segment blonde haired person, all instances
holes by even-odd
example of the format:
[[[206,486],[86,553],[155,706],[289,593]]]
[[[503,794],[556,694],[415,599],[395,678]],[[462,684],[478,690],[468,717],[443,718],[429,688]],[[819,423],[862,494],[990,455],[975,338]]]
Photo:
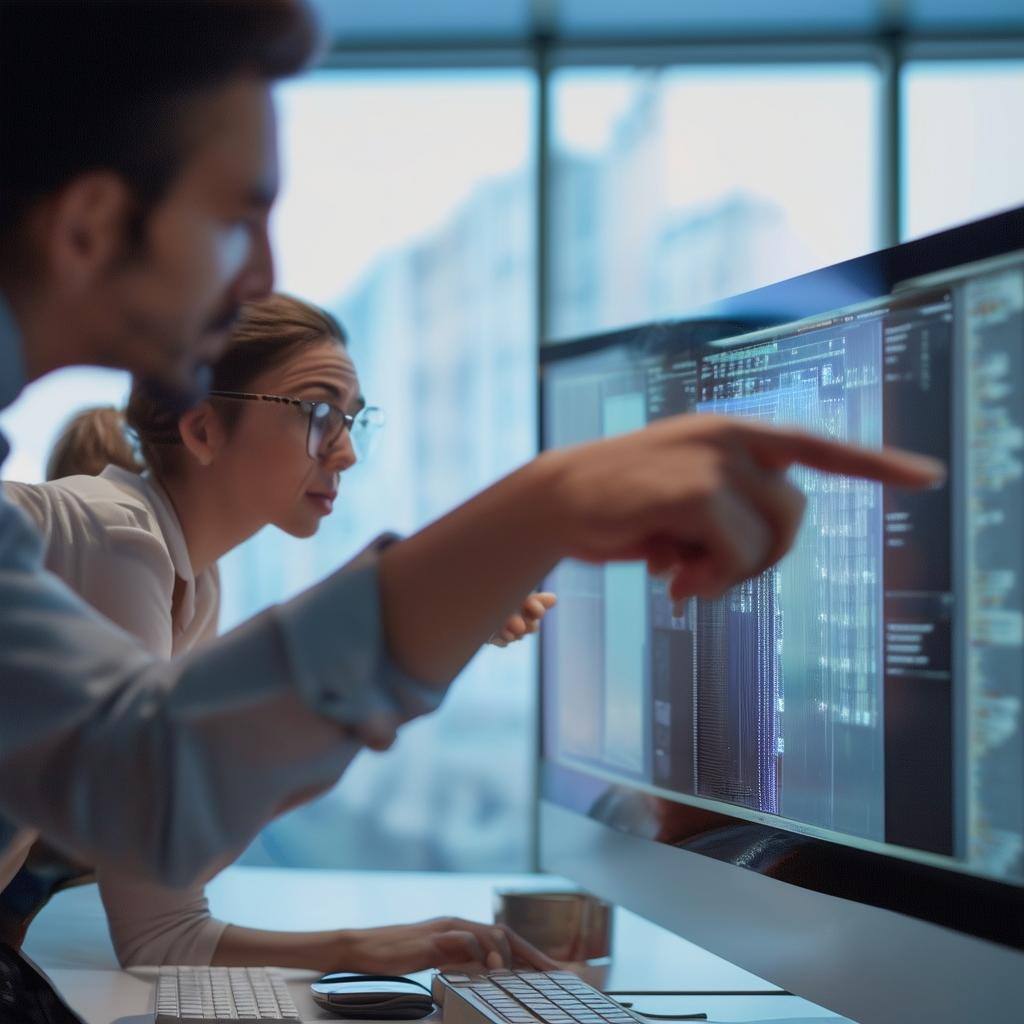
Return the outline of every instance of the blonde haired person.
[[[124,411],[110,406],[84,410],[76,415],[66,424],[55,442],[48,458],[45,472],[47,481],[78,475],[98,476],[109,464],[138,472],[139,468],[132,446],[125,434],[126,424]]]
[[[334,505],[341,475],[357,461],[357,449],[381,418],[379,410],[365,405],[341,325],[327,312],[289,296],[275,295],[244,307],[226,350],[213,366],[210,397],[179,417],[138,387],[133,389],[124,417],[138,441],[139,462],[114,409],[100,409],[75,416],[57,443],[50,467],[79,474],[37,485],[6,483],[7,496],[33,519],[46,542],[46,565],[92,606],[141,641],[152,654],[169,659],[215,637],[220,595],[217,559],[270,523],[299,538],[311,536]],[[400,973],[458,962],[499,966],[517,957],[541,967],[551,963],[512,933],[453,918],[388,928],[295,933],[242,928],[212,918],[202,886],[171,890],[100,866],[95,873],[121,965],[172,963],[234,965],[269,963],[331,970]],[[48,891],[75,870],[42,846],[0,900],[2,932],[22,932]],[[554,599],[549,595],[531,595],[495,639],[500,645],[532,632]],[[26,902],[25,888],[38,894]]]

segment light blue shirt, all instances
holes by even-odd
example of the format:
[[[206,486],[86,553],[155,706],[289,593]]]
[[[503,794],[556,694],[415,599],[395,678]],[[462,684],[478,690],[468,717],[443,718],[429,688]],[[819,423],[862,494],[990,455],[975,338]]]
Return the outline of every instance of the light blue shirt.
[[[135,874],[178,885],[209,876],[237,855],[262,826],[289,804],[333,783],[359,748],[367,728],[393,730],[403,721],[436,708],[443,694],[400,673],[387,655],[380,625],[376,557],[382,540],[334,575],[292,601],[271,608],[203,650],[172,661],[154,660],[136,641],[86,605],[42,566],[42,542],[27,518],[0,494],[0,856],[20,829],[31,828],[90,863],[108,863]],[[0,409],[16,399],[25,379],[20,332],[0,295]],[[10,450],[0,434],[0,465]]]

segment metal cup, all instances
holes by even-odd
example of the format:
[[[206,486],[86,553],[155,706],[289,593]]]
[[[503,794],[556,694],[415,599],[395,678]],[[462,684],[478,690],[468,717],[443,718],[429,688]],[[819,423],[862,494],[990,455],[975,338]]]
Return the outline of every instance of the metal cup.
[[[612,909],[609,904],[585,892],[573,891],[533,891],[505,889],[494,892],[494,921],[507,926],[553,959],[569,963],[580,963],[608,958],[611,951],[612,929]]]

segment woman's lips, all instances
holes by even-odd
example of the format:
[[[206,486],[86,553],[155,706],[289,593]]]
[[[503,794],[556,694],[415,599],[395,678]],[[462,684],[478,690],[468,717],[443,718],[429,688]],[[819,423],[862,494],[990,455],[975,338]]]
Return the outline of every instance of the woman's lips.
[[[317,509],[321,514],[325,515],[329,514],[333,509],[334,501],[337,495],[336,492],[307,492],[306,497]]]

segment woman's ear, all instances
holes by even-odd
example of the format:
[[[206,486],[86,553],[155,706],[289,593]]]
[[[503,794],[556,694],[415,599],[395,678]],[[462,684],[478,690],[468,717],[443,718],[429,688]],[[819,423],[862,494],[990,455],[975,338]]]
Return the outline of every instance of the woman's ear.
[[[183,444],[194,459],[202,466],[207,467],[213,463],[223,448],[227,438],[223,422],[209,401],[204,401],[182,415],[178,422],[179,430]]]

